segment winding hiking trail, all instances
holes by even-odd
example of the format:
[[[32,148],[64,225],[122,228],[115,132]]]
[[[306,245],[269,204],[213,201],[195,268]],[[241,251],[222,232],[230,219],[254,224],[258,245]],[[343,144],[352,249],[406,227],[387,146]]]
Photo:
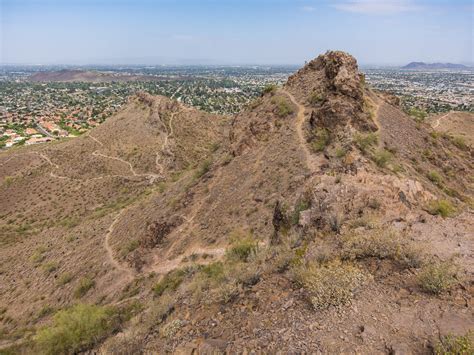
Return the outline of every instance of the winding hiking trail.
[[[435,123],[432,127],[433,128],[437,128],[440,124],[441,120],[443,119],[450,114],[449,112],[447,113],[442,116],[438,117]]]
[[[296,130],[298,135],[299,143],[304,152],[305,156],[306,163],[309,170],[313,173],[318,172],[323,162],[322,159],[311,153],[305,138],[304,130],[303,126],[305,122],[305,107],[299,103],[291,93],[284,89],[280,90],[290,98],[291,102],[296,106],[298,110],[297,115],[296,126]]]
[[[133,269],[127,266],[122,265],[119,261],[115,259],[113,250],[110,244],[110,238],[115,229],[115,225],[119,222],[120,218],[129,208],[123,208],[115,217],[109,227],[104,239],[103,245],[107,253],[107,257],[109,262],[116,270],[121,272],[125,277],[128,281],[132,281],[134,279],[135,273]]]

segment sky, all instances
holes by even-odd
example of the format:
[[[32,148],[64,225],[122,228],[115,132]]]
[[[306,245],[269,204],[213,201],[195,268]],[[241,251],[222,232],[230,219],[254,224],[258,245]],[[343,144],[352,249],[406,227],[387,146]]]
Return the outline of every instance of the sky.
[[[301,64],[330,49],[344,50],[355,56],[361,65],[402,65],[412,61],[468,63],[474,62],[473,37],[473,0],[154,0],[0,0],[0,64],[215,64]]]

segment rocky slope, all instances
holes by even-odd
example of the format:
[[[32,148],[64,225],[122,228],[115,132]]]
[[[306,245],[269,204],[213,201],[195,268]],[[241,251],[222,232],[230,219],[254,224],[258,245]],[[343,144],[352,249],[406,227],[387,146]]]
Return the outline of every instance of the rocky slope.
[[[436,135],[428,125],[417,123],[398,109],[396,98],[375,93],[367,86],[354,58],[344,52],[326,52],[293,75],[283,87],[268,87],[263,95],[230,120],[195,112],[165,98],[140,95],[121,113],[85,137],[37,150],[12,151],[0,157],[6,172],[1,192],[5,199],[5,228],[10,236],[2,252],[1,290],[5,346],[42,351],[81,351],[92,348],[104,353],[177,352],[288,352],[425,353],[449,345],[444,337],[451,333],[461,336],[474,326],[472,310],[473,275],[472,154],[470,146],[460,146],[449,137]],[[72,341],[62,348],[54,347],[63,337],[58,323],[43,308],[57,304],[71,313],[73,303],[99,304],[119,320],[76,344]],[[35,210],[26,196],[50,184],[54,181],[54,188]],[[79,215],[74,223],[37,225],[44,215]],[[36,229],[21,232],[25,221]],[[20,329],[24,329],[17,344],[12,340]],[[38,297],[25,291],[36,288]]]

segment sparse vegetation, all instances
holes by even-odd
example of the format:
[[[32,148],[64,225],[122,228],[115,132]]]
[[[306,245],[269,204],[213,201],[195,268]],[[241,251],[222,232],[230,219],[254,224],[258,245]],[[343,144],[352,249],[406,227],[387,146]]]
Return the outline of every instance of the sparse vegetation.
[[[420,122],[424,121],[427,116],[427,112],[424,110],[420,108],[416,107],[412,107],[406,111],[412,117],[416,120],[414,121]]]
[[[394,261],[404,267],[419,267],[422,263],[422,255],[421,251],[408,242],[403,240],[401,236],[394,231],[379,229],[375,229],[361,234],[344,236],[341,254],[343,259],[354,260],[358,260],[372,257],[380,259],[389,259]]]
[[[167,291],[175,291],[180,285],[183,281],[186,275],[186,271],[182,269],[178,269],[170,272],[163,277],[162,280],[157,283],[153,288],[153,290],[156,296],[161,296]]]
[[[265,94],[274,94],[277,90],[277,85],[273,84],[269,84],[264,87],[263,92]]]
[[[474,332],[471,331],[464,335],[455,336],[450,334],[441,338],[439,342],[434,346],[434,353],[437,355],[467,355],[474,354]]]
[[[347,263],[343,263],[337,260],[334,260],[328,263],[320,265],[313,263],[300,265],[294,269],[294,273],[295,281],[303,287],[307,291],[309,300],[315,309],[324,309],[333,306],[339,306],[345,304],[351,300],[355,291],[367,280],[367,276],[354,265]]]
[[[194,175],[195,178],[198,179],[202,177],[204,175],[210,170],[212,163],[213,162],[209,159],[203,161],[196,171]]]
[[[427,175],[428,179],[438,186],[442,185],[443,181],[443,179],[439,173],[435,171],[430,171]]]
[[[258,249],[258,242],[254,240],[254,238],[250,235],[240,233],[236,233],[232,238],[231,245],[226,251],[226,258],[233,260],[239,260],[245,262],[253,255],[255,255]]]
[[[375,133],[371,133],[363,134],[359,133],[354,136],[354,139],[355,143],[360,150],[364,153],[365,153],[369,150],[368,149],[377,144],[378,144],[378,138],[376,134]]]
[[[291,105],[286,98],[279,96],[272,98],[272,103],[276,105],[277,111],[277,115],[281,117],[285,117],[293,113],[294,111],[293,107]]]
[[[70,282],[73,278],[73,276],[69,273],[67,272],[59,276],[57,283],[61,286],[66,284]]]
[[[308,100],[309,104],[314,106],[319,104],[323,102],[325,98],[323,94],[319,92],[313,91],[309,97]]]
[[[325,128],[318,128],[320,129],[315,129],[313,133],[313,139],[311,143],[311,147],[313,151],[318,152],[319,152],[323,151],[330,142],[330,136],[329,131]]]
[[[299,221],[300,215],[301,212],[307,210],[311,207],[311,199],[310,199],[305,196],[305,197],[299,199],[296,204],[294,208],[290,218],[292,226],[293,225],[297,225]]]
[[[418,276],[418,282],[422,290],[426,292],[435,294],[439,294],[451,288],[456,282],[456,271],[454,265],[450,262],[436,262],[425,265],[421,271]]]
[[[382,149],[375,152],[374,153],[372,158],[377,165],[378,166],[382,168],[386,166],[389,163],[393,156],[390,152],[384,149]]]
[[[125,256],[132,252],[138,248],[140,243],[139,242],[138,240],[130,240],[124,245],[121,252],[122,252],[122,256]]]
[[[84,296],[89,290],[95,286],[95,281],[87,277],[82,277],[79,281],[77,288],[75,290],[74,295],[76,298],[80,298]]]
[[[43,270],[47,273],[51,273],[56,270],[58,269],[58,263],[53,261],[46,263],[42,266]]]
[[[102,340],[118,328],[119,324],[114,309],[91,305],[79,304],[71,308],[60,311],[54,315],[53,324],[39,330],[35,338],[37,348],[40,353],[49,354],[68,354],[77,353],[88,349]]]
[[[468,150],[468,146],[464,138],[460,136],[449,136],[450,139],[453,144],[457,147],[462,150]]]
[[[448,217],[452,216],[456,211],[456,209],[449,200],[445,200],[441,199],[442,200],[435,200],[430,203],[428,207],[428,212],[431,214],[436,215],[440,215],[445,218]]]

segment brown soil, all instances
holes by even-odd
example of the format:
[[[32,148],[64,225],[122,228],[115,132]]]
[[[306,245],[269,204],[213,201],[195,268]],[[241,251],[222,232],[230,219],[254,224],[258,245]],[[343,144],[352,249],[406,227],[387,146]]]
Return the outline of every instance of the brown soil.
[[[139,301],[144,311],[122,326],[122,331],[94,347],[104,353],[231,352],[427,353],[441,337],[450,333],[461,335],[473,328],[472,299],[474,280],[471,149],[454,144],[449,137],[437,137],[428,125],[418,124],[393,105],[393,98],[372,92],[359,73],[355,59],[343,52],[327,52],[300,70],[281,88],[267,92],[231,120],[191,109],[165,98],[139,94],[122,111],[86,136],[46,146],[16,149],[1,154],[2,247],[0,251],[0,299],[3,307],[1,346],[6,347],[30,338],[37,328],[48,323],[52,315],[40,313],[46,304],[59,310],[78,301],[116,306]],[[366,281],[353,291],[351,302],[316,310],[308,302],[309,291],[296,282],[295,267],[301,263],[343,261],[356,250],[347,250],[346,243],[361,235],[397,235],[397,253],[387,254],[366,251],[349,262],[366,275]],[[453,262],[457,269],[456,283],[436,297],[423,291],[417,281],[423,265],[440,261]],[[177,289],[166,291],[174,305],[164,317],[153,319],[154,309],[168,295],[157,297],[151,289],[166,274],[187,267],[186,275]],[[230,270],[226,282],[195,294],[203,264],[214,266],[217,261]],[[230,262],[228,251],[238,235],[248,235],[259,245],[257,255],[245,262]],[[446,218],[428,213],[434,200],[444,200],[456,209]],[[73,293],[84,276],[96,283],[79,301]],[[213,295],[232,286],[232,297],[216,300]],[[410,263],[400,261],[400,252],[409,246]],[[293,264],[281,269],[278,259],[288,255]],[[364,148],[360,137],[377,137]],[[63,284],[59,281],[66,272],[72,276],[71,281]],[[46,271],[48,262],[57,263],[53,271]]]

